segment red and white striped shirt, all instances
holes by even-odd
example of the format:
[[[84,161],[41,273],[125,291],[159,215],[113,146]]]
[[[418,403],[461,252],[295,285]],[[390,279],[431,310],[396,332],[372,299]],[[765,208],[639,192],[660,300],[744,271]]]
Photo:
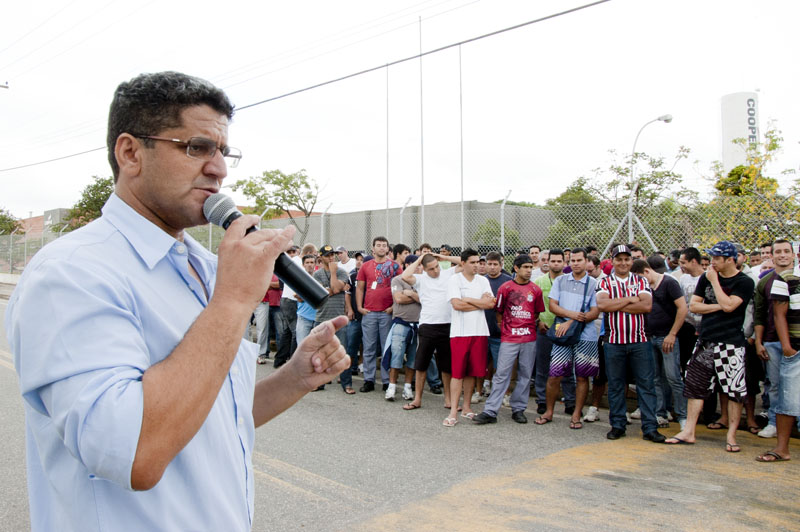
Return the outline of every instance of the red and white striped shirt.
[[[645,314],[633,314],[621,311],[605,312],[605,323],[606,341],[613,344],[627,344],[647,341],[645,330]],[[642,276],[630,273],[626,279],[620,279],[613,273],[599,281],[596,293],[607,293],[611,299],[638,296],[642,292],[651,293],[648,281]]]

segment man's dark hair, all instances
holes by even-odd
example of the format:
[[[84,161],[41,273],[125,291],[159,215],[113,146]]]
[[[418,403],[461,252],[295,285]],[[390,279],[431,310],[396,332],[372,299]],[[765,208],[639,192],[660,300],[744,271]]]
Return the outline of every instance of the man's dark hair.
[[[752,252],[751,250],[750,256],[753,257],[760,256],[761,254],[760,250],[756,249],[755,248]]]
[[[681,253],[689,263],[694,259],[699,265],[701,261],[701,255],[698,249],[694,247],[686,247]]]
[[[528,247],[528,251],[529,251],[534,248],[541,252],[541,247],[538,245],[535,244]]]
[[[591,261],[596,267],[600,267],[601,261],[599,257],[595,255],[591,255],[587,257],[587,260]]]
[[[524,264],[532,264],[532,260],[529,255],[518,255],[514,260],[513,265],[516,269],[520,267]]]
[[[782,239],[777,239],[772,243],[773,251],[776,244],[789,244],[791,248],[792,246],[791,242],[785,239],[781,238]]]
[[[632,251],[630,252],[639,251],[643,253],[643,249],[637,246],[629,246],[629,249]]]
[[[119,167],[115,155],[115,147],[117,139],[122,133],[129,133],[133,135],[157,135],[164,130],[182,126],[181,113],[187,108],[202,105],[206,105],[231,120],[234,113],[234,107],[224,92],[206,80],[172,71],[158,73],[142,74],[126,82],[121,83],[116,89],[109,111],[107,137],[108,158],[116,184],[119,173]],[[153,146],[155,141],[148,139],[141,139],[143,145],[149,148]]]
[[[671,260],[678,261],[680,257],[681,253],[681,250],[677,249],[673,249],[675,250],[670,251],[669,256]]]
[[[462,263],[466,263],[470,257],[475,256],[480,256],[479,252],[471,248],[468,248],[461,252],[460,258],[462,262]]]
[[[496,251],[492,251],[488,253],[487,252],[486,258],[487,262],[490,261],[495,261],[501,264],[503,263],[503,255],[500,253]]]
[[[650,267],[647,261],[643,259],[635,259],[632,264],[630,271],[635,274],[642,275],[644,272],[645,268],[650,268]]]
[[[421,250],[424,248],[428,248],[427,249],[433,250],[433,247],[428,243],[424,243],[419,246],[420,251]]]
[[[304,263],[306,260],[311,259],[315,260],[315,262],[317,258],[315,255],[311,254],[307,254],[302,257],[302,262]]]
[[[701,257],[701,261],[704,260],[710,262],[711,262],[711,257],[708,255],[702,255]]]
[[[423,268],[425,268],[427,264],[428,264],[433,261],[437,261],[438,262],[436,258],[431,254],[424,254],[423,257],[421,264],[422,264]]]
[[[360,252],[356,252],[353,258],[358,259],[359,257],[363,258],[363,254]]]
[[[581,253],[583,254],[584,258],[587,258],[588,254],[585,248],[580,247],[576,247],[571,250],[571,255],[573,255]]]
[[[769,247],[771,251],[773,243],[769,241],[768,241],[764,243],[763,243],[758,247],[761,248]]]
[[[393,252],[395,257],[399,256],[401,254],[405,251],[409,251],[409,253],[411,252],[410,248],[407,245],[403,244],[396,244],[393,248]]]
[[[550,249],[549,252],[549,257],[551,258],[555,255],[560,255],[562,258],[562,260],[564,256],[564,252],[560,249]]]
[[[586,250],[587,255],[593,252],[597,252],[598,250],[595,246],[591,245],[588,245],[583,248]]]
[[[380,242],[378,241],[384,242],[388,245],[389,243],[387,238],[382,236],[378,236],[373,239],[372,244],[373,248],[375,246],[376,242]]]

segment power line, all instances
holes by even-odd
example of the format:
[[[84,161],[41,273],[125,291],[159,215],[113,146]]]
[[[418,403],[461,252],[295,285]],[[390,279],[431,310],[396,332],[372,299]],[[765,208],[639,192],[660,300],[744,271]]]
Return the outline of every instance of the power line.
[[[447,45],[415,55],[383,64],[303,88],[292,91],[243,106],[236,109],[237,112],[308,91],[373,72],[378,70],[437,53],[465,44],[474,42],[528,26],[576,12],[605,3],[612,0],[599,0],[594,2],[505,28]],[[0,173],[49,163],[105,149],[105,147],[99,147],[78,153],[72,154],[57,158],[9,168],[0,169]]]

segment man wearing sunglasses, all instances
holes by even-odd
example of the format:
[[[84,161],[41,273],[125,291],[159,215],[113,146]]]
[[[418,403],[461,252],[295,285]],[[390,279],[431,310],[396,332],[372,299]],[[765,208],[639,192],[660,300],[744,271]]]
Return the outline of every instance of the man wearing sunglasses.
[[[228,166],[235,166],[242,154],[228,145],[228,127],[234,108],[224,93],[204,80],[173,72],[142,75],[118,86],[110,109],[107,143],[116,187],[100,218],[41,250],[26,268],[6,312],[6,330],[15,358],[26,415],[28,476],[32,530],[250,530],[254,508],[252,453],[256,428],[344,370],[350,361],[333,333],[348,322],[343,316],[315,328],[284,367],[255,383],[256,346],[242,339],[249,317],[268,287],[276,257],[291,244],[293,229],[244,232],[259,220],[245,215],[230,225],[215,257],[184,232],[186,228],[207,223],[202,210],[205,198],[219,191]]]

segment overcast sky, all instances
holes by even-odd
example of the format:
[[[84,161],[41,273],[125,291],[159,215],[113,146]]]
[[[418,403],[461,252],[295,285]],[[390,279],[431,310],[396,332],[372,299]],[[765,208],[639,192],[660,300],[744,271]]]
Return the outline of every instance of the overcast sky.
[[[721,158],[720,98],[727,93],[759,90],[761,130],[774,118],[785,137],[785,150],[771,168],[775,172],[800,166],[800,96],[797,25],[800,9],[798,1],[693,0],[615,0],[461,46],[463,113],[459,112],[459,48],[453,48],[422,59],[425,204],[460,200],[462,116],[464,199],[493,202],[512,190],[511,199],[540,203],[561,193],[576,178],[611,163],[610,148],[627,155],[642,124],[664,113],[674,115],[672,124],[654,123],[643,132],[636,150],[671,157],[682,144],[692,149],[690,158],[677,166],[688,188],[707,192],[710,163]],[[589,1],[441,0],[344,0],[337,2],[170,1],[47,0],[35,2],[6,2],[0,20],[0,82],[8,81],[10,89],[0,89],[0,170],[103,147],[108,106],[117,83],[143,72],[178,70],[214,81],[239,107],[419,53],[421,16],[422,50],[426,51],[583,5]],[[239,111],[231,125],[229,143],[243,150],[243,162],[229,173],[227,183],[273,169],[291,172],[304,168],[322,187],[317,211],[343,212],[386,208],[388,131],[389,206],[421,203],[420,63],[415,59],[388,69],[388,126],[386,69]],[[104,150],[55,162],[0,173],[0,206],[21,218],[57,207],[70,207],[94,175],[111,175]]]

